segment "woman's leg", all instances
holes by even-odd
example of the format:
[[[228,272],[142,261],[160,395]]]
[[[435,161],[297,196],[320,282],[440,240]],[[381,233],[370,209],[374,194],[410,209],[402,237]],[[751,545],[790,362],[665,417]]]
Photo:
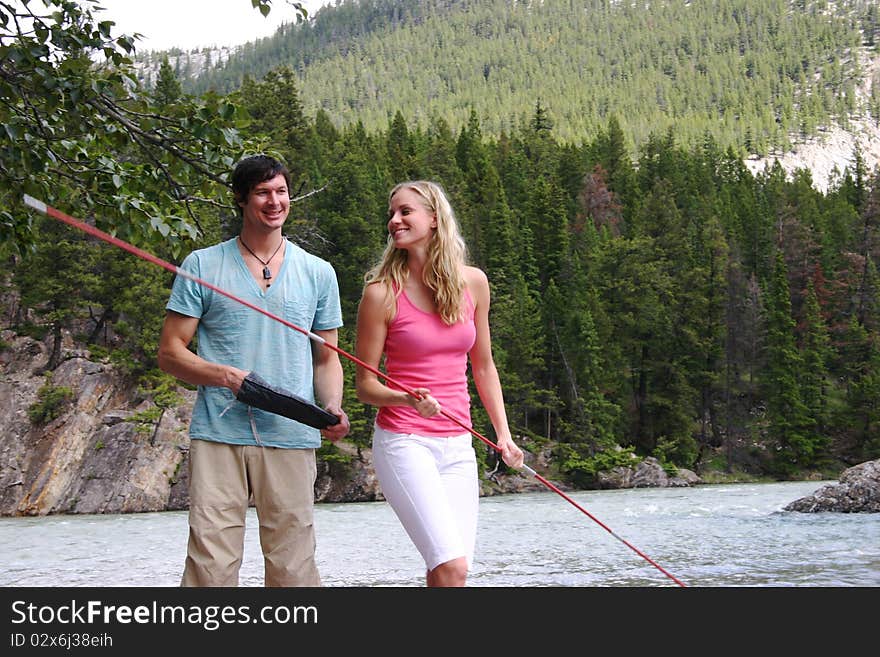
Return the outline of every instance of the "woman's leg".
[[[384,495],[412,541],[424,559],[429,572],[445,564],[459,559],[467,565],[467,547],[463,541],[456,516],[462,511],[450,499],[438,466],[445,438],[422,437],[410,434],[395,434],[376,427],[373,440],[373,464]],[[450,567],[445,567],[436,577],[442,577]]]
[[[468,572],[468,565],[466,557],[462,557],[446,562],[439,565],[432,570],[429,570],[426,575],[426,583],[428,587],[464,587],[466,584],[466,580]]]
[[[465,552],[465,574],[473,564],[478,522],[479,494],[479,480],[476,459],[470,434],[444,438],[442,457],[439,463],[439,469],[447,500],[454,512],[454,517]]]

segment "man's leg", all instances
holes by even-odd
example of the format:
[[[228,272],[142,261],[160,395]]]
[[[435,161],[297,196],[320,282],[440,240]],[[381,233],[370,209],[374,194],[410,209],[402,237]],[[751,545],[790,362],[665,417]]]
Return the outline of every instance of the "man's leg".
[[[248,449],[248,468],[253,486],[254,498],[260,525],[260,538],[265,564],[265,586],[272,587],[321,586],[321,582],[315,560],[316,541],[313,519],[314,485],[317,474],[314,449],[291,449],[252,447]]]
[[[189,536],[187,554],[181,587],[237,586],[244,546],[245,518],[248,502],[248,486],[242,453],[243,447],[195,439],[191,441],[189,457],[190,481]]]

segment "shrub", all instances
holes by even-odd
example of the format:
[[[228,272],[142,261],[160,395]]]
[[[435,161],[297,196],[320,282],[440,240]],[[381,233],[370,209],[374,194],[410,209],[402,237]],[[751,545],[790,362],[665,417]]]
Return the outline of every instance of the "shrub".
[[[28,416],[33,424],[45,424],[60,416],[64,409],[73,397],[73,390],[66,386],[52,386],[52,373],[48,371],[45,375],[45,382],[37,392],[38,399],[28,410]]]

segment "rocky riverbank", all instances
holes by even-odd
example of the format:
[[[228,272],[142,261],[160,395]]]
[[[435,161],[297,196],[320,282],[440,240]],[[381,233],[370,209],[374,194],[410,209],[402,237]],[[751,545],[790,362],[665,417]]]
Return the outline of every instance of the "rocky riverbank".
[[[123,513],[187,509],[188,505],[188,424],[195,392],[180,387],[181,403],[171,409],[160,409],[107,361],[97,361],[67,338],[61,364],[52,372],[51,387],[69,391],[69,398],[58,408],[58,415],[46,422],[34,422],[29,413],[41,399],[40,389],[48,383],[41,372],[49,357],[49,343],[4,331],[0,353],[0,516],[31,516],[57,514]],[[371,451],[342,440],[335,459],[319,460],[315,493],[317,502],[358,502],[384,500],[373,470]],[[789,511],[880,511],[880,462],[872,462],[846,471],[841,477],[841,488],[826,487],[806,501],[792,502]],[[655,458],[647,458],[634,467],[613,469],[599,474],[597,488],[669,487],[698,485],[704,482],[696,473],[683,469],[670,477]],[[549,489],[540,481],[520,473],[488,472],[480,482],[483,496]],[[526,450],[526,464],[564,491],[568,488],[554,477],[552,446],[531,444],[525,439],[517,439]]]
[[[161,409],[116,371],[110,361],[97,361],[66,337],[62,361],[48,380],[41,372],[49,357],[49,343],[4,331],[0,357],[0,516],[145,512],[188,509],[188,424],[195,392],[180,387],[181,404],[172,409]],[[371,451],[344,441],[339,444],[337,458],[320,461],[315,491],[318,502],[358,502],[384,499],[373,471]],[[695,473],[681,470],[677,477],[669,477],[657,461],[649,458],[633,468],[619,468],[601,475],[601,488],[690,485],[702,482]],[[517,473],[489,472],[481,482],[481,494],[490,495],[548,489],[536,479]],[[42,400],[40,389],[49,383],[53,389],[69,391],[69,397],[59,402],[57,417],[38,423],[30,417],[33,406]],[[542,476],[553,479],[550,447],[531,445],[526,463]],[[564,491],[565,485],[554,481]]]
[[[847,469],[840,475],[839,483],[824,486],[811,495],[795,500],[786,506],[785,510],[789,511],[813,513],[817,512],[866,513],[880,513],[880,459],[860,464]]]

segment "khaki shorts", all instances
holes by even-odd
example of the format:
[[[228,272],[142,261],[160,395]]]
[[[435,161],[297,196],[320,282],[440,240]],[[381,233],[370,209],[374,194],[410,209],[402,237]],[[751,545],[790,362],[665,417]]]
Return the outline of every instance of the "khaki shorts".
[[[314,557],[316,544],[313,519],[314,487],[316,476],[315,454],[313,449],[288,449],[254,446],[241,446],[196,439],[191,441],[189,458],[190,481],[189,536],[186,561],[181,585],[186,587],[237,586],[244,548],[245,521],[249,500],[252,495],[259,521],[261,546],[264,558],[264,584],[268,587],[320,586],[321,582]]]

